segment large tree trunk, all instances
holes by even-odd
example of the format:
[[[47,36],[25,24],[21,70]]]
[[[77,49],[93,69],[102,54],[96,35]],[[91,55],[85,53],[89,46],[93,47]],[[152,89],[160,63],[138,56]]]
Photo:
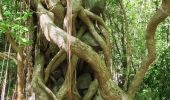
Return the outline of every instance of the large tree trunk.
[[[123,91],[118,87],[116,83],[113,82],[110,71],[111,63],[111,52],[109,36],[108,29],[100,16],[97,16],[104,10],[105,4],[105,0],[96,0],[92,1],[88,0],[86,1],[76,0],[72,0],[73,14],[73,32],[72,30],[73,35],[70,39],[71,43],[71,50],[72,54],[71,60],[72,66],[71,70],[72,84],[72,92],[71,98],[73,99],[85,99],[83,100],[91,99],[96,96],[99,90],[104,99],[110,99],[110,98],[119,100],[127,97]],[[35,61],[40,62],[35,64],[34,74],[32,83],[36,94],[39,94],[39,96],[37,95],[39,99],[47,94],[46,99],[51,99],[51,98],[60,100],[70,98],[68,94],[69,93],[68,70],[66,70],[68,65],[66,64],[67,60],[66,52],[68,52],[67,43],[67,33],[63,30],[65,30],[65,26],[63,21],[68,21],[64,18],[66,18],[65,0],[54,0],[56,1],[51,0],[45,1],[34,1],[35,5],[32,5],[32,8],[36,8],[38,20],[40,24],[40,30],[37,35],[37,40],[36,44],[41,53],[40,53],[43,57],[45,62],[39,61],[38,58],[35,58]],[[55,78],[56,74],[55,71],[63,75],[56,76],[59,78]],[[64,80],[59,84],[63,84],[57,86],[57,81]],[[37,68],[41,64],[41,69]],[[59,48],[54,45],[55,43]],[[91,10],[83,9],[87,8]],[[39,71],[37,70],[45,70],[43,71]],[[43,87],[45,89],[40,89]]]
[[[36,38],[35,45],[35,59],[33,76],[32,83],[33,89],[36,95],[36,99],[41,100],[61,100],[65,99],[80,100],[80,99],[87,100],[96,100],[101,97],[105,100],[126,100],[134,97],[134,95],[142,80],[147,70],[149,65],[154,61],[155,57],[154,36],[154,31],[149,32],[149,29],[155,27],[155,30],[157,25],[153,26],[152,23],[148,25],[147,38],[147,44],[149,52],[148,58],[142,64],[141,70],[137,74],[128,91],[130,98],[128,96],[112,79],[111,72],[109,71],[112,66],[111,57],[111,50],[108,29],[100,15],[104,10],[106,2],[105,0],[72,0],[73,13],[70,15],[73,19],[72,28],[72,36],[69,38],[71,43],[68,49],[67,42],[68,40],[65,26],[65,22],[67,22],[66,15],[67,7],[66,0],[31,0],[30,4],[32,9],[36,12],[36,16],[33,17],[39,22],[35,24],[39,28],[34,38]],[[67,59],[68,58],[66,52],[69,52],[70,48],[72,55],[70,59],[71,67],[71,73],[69,73]],[[157,24],[167,17],[167,15],[162,19],[155,19],[156,21],[159,20]],[[70,78],[72,79],[71,84],[71,93],[69,86],[70,86],[69,79]],[[154,51],[152,54],[151,51]]]

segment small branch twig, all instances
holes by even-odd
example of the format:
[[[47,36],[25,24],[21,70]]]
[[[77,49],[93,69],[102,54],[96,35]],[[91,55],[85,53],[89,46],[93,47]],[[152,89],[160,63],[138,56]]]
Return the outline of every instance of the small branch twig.
[[[13,60],[17,65],[17,61],[15,57],[17,55],[13,53],[10,53],[9,57],[7,53],[4,53],[0,52],[0,59],[9,59]]]
[[[84,9],[84,11],[87,15],[88,16],[93,19],[99,22],[99,24],[103,26],[106,30],[109,30],[105,23],[101,17],[97,15],[92,12],[91,12],[88,10]]]

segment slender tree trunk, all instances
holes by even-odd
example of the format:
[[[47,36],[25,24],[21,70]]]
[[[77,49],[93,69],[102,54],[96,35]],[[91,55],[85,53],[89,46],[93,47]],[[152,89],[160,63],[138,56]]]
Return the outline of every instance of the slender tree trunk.
[[[22,54],[21,56],[18,52],[17,55],[17,100],[25,100],[25,78],[24,63],[24,58]]]

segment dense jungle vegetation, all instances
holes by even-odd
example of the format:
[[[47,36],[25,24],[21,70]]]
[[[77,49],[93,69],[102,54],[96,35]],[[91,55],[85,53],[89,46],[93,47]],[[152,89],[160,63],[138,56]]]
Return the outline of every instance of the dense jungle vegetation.
[[[170,100],[170,18],[168,17],[170,14],[170,0],[1,0],[0,3],[0,95],[1,100]]]

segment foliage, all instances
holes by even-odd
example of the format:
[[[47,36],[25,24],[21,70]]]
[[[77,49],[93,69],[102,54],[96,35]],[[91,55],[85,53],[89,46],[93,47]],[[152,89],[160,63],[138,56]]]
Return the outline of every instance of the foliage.
[[[22,11],[18,10],[21,9],[18,2],[18,5],[17,2],[14,2],[15,5],[10,6],[10,5],[8,4],[13,2],[10,0],[5,1],[5,0],[3,2],[2,11],[3,9],[3,21],[0,22],[0,34],[5,33],[10,33],[15,40],[20,44],[20,46],[28,45],[32,43],[33,42],[25,38],[25,34],[28,34],[29,33],[28,28],[30,27],[27,27],[25,22],[29,19],[31,15],[30,11],[26,10]]]
[[[170,99],[169,90],[170,92],[170,81],[169,83],[170,77],[170,66],[169,68],[170,64],[170,47],[167,48],[162,52],[157,61],[150,70],[145,78],[142,89],[138,95],[137,98],[140,98],[140,100],[144,100],[148,98],[148,97],[152,100],[166,100]],[[144,99],[141,99],[142,98]]]

